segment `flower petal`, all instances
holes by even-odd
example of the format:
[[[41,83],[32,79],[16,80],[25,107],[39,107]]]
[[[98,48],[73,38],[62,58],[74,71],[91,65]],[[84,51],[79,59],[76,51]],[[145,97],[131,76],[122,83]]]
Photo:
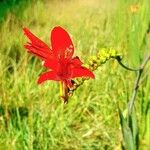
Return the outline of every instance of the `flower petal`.
[[[79,67],[81,68],[72,68],[72,73],[71,78],[82,77],[88,77],[95,78],[94,74],[93,73],[93,72],[88,69],[84,67]]]
[[[28,42],[25,46],[25,48],[29,50],[29,52],[41,58],[42,59],[47,59],[52,57],[52,51],[48,46],[47,44],[46,44],[32,33],[28,30],[30,29],[24,28],[23,29],[24,33],[28,38],[30,41],[31,42]]]
[[[75,67],[79,67],[83,64],[77,55],[76,58],[75,56],[72,60],[71,58],[71,64]]]
[[[56,71],[58,70],[59,64],[57,59],[48,59],[44,61],[44,66],[47,68],[49,68]]]
[[[54,28],[53,29],[51,33],[51,42],[53,53],[55,53],[56,57],[61,58],[59,57],[64,58],[71,58],[74,52],[74,47],[71,39],[68,33],[64,29],[59,26]]]
[[[38,84],[40,84],[45,81],[47,80],[51,80],[60,81],[60,79],[56,74],[54,71],[48,71],[50,72],[46,72],[42,74],[41,74],[38,80]]]

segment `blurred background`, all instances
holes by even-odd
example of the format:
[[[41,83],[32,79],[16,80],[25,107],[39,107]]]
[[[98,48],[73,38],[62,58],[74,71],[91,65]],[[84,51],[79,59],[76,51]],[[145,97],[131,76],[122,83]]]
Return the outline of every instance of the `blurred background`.
[[[125,117],[127,110],[127,103],[130,97],[136,75],[134,72],[129,72],[120,67],[117,62],[112,60],[103,65],[95,71],[96,79],[87,81],[75,91],[68,104],[65,106],[59,98],[59,85],[53,81],[49,81],[39,86],[36,82],[40,73],[44,70],[39,59],[27,53],[23,46],[27,40],[23,34],[22,28],[27,27],[36,35],[50,46],[50,33],[53,27],[59,25],[66,29],[71,34],[75,47],[75,55],[78,55],[84,63],[88,63],[90,57],[97,54],[101,48],[108,48],[112,47],[118,51],[123,57],[123,62],[129,66],[137,68],[150,50],[150,0],[1,0],[0,3],[0,149],[9,150],[30,149],[53,150],[58,149],[67,150],[82,149],[87,150],[112,149],[117,150],[121,149],[122,136],[120,122],[117,108],[118,103]],[[150,147],[150,92],[150,81],[148,67],[144,70],[147,75],[144,79],[138,93],[135,105],[135,111],[137,118],[137,124],[139,135],[139,149],[146,150]]]

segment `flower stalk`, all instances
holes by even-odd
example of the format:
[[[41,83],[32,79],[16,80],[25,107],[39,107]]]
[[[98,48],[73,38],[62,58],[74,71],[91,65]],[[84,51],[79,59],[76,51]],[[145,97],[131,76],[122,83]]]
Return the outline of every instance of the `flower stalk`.
[[[101,49],[100,49],[98,53],[97,54],[97,55],[90,57],[90,58],[87,64],[85,64],[85,68],[86,67],[92,71],[93,71],[97,70],[100,66],[104,64],[109,60],[113,58],[117,59],[118,57],[121,62],[122,58],[122,57],[115,49],[111,48],[103,48]],[[73,80],[74,84],[73,82],[73,88],[69,89],[69,95],[73,95],[73,92],[79,87],[87,80],[90,78],[81,78],[83,79],[79,79]]]
[[[65,82],[61,81],[60,82],[60,97],[63,101],[65,105],[66,104],[68,103],[68,92],[69,88],[67,87]]]

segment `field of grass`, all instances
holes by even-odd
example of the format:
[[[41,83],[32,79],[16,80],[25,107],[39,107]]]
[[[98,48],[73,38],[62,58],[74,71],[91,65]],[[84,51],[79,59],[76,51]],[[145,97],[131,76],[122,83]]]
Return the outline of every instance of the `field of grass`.
[[[50,46],[50,32],[53,27],[59,25],[66,29],[71,35],[76,49],[74,54],[79,56],[83,62],[87,64],[91,56],[95,55],[103,48],[115,48],[123,57],[123,63],[134,68],[138,68],[144,57],[150,50],[150,4],[149,0],[59,0],[35,0],[31,2],[27,1],[14,5],[9,12],[5,13],[5,7],[3,7],[3,20],[0,24],[0,150],[88,150],[118,150],[123,149],[121,145],[123,138],[118,110],[118,104],[124,117],[126,117],[128,101],[131,96],[134,83],[137,73],[128,71],[123,68],[114,60],[107,61],[94,72],[96,77],[87,81],[76,90],[66,106],[59,98],[59,84],[53,81],[49,81],[39,85],[36,84],[39,74],[44,71],[40,60],[29,54],[23,46],[28,41],[23,34],[22,28],[27,27]],[[148,150],[150,146],[150,79],[148,71],[150,65],[149,63],[143,73],[147,75],[141,84],[136,98],[134,110],[139,138],[138,143],[140,150]]]

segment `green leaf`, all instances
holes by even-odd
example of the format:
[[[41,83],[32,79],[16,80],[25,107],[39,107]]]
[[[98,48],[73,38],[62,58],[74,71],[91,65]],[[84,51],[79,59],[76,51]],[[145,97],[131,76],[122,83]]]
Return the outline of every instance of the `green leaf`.
[[[118,106],[120,120],[120,124],[122,129],[123,139],[123,148],[126,150],[135,150],[136,148],[134,142],[134,140],[131,129],[130,128],[128,125],[127,120],[124,118],[122,113],[119,107]]]
[[[129,117],[129,126],[131,130],[133,136],[134,144],[136,147],[137,150],[139,146],[139,131],[136,117],[135,111],[132,111],[132,113]]]

